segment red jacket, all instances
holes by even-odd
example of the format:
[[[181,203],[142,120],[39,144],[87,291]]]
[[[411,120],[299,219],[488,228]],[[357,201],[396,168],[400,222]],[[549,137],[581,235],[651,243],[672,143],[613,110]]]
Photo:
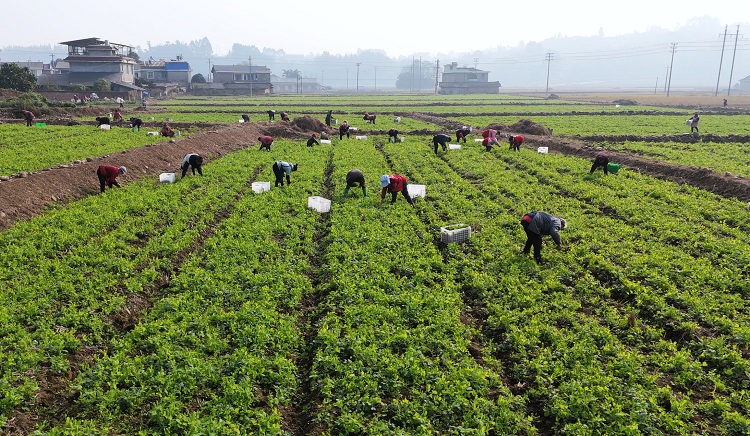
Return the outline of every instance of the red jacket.
[[[261,139],[261,144],[266,145],[270,145],[273,141],[273,137],[269,136],[262,136]]]
[[[119,168],[114,166],[105,165],[101,165],[98,170],[98,174],[102,175],[107,183],[114,183],[116,180],[116,178],[119,174]]]
[[[407,178],[403,176],[397,174],[393,174],[389,176],[390,180],[390,183],[387,189],[391,192],[400,192],[404,189],[404,185],[407,183]]]
[[[513,136],[513,145],[519,145],[523,144],[524,140],[524,137],[520,135],[517,135]]]

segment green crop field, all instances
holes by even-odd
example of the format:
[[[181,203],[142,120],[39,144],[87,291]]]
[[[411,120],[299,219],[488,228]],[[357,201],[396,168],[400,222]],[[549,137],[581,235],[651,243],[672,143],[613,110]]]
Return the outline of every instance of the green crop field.
[[[471,139],[459,149],[433,152],[430,131],[454,134],[446,125],[465,123],[478,127],[529,119],[562,134],[648,135],[681,120],[677,109],[638,107],[653,114],[631,115],[614,106],[502,96],[444,97],[307,97],[188,98],[165,101],[156,118],[236,124],[242,112],[266,126],[265,110],[272,108],[322,120],[327,110],[347,115],[359,129],[379,129],[365,140],[334,138],[331,145],[303,147],[299,138],[276,138],[272,153],[259,152],[256,146],[217,158],[204,167],[205,177],[188,177],[173,184],[156,184],[150,177],[48,210],[0,233],[0,428],[9,433],[26,420],[26,432],[43,435],[126,434],[537,434],[592,435],[687,434],[742,435],[750,433],[750,220],[746,202],[623,168],[615,175],[589,174],[590,160],[555,153],[541,154],[531,145],[512,153],[505,144],[488,153]],[[131,143],[128,128],[101,132],[90,126],[3,127],[2,161],[29,161],[0,169],[0,174],[40,168],[148,144]],[[632,141],[599,145],[657,160],[747,175],[747,143],[659,143]],[[527,212],[539,210],[567,218],[560,251],[545,235],[542,265],[522,252],[526,238],[518,220]],[[426,190],[411,207],[402,196],[381,203],[379,176],[398,172]],[[747,135],[747,115],[703,114],[702,123],[715,134]],[[276,159],[300,164],[289,185],[275,187],[271,166]],[[367,197],[356,187],[344,198],[346,172],[359,167],[366,176]],[[464,243],[442,242],[440,228],[456,223],[472,231]],[[307,206],[311,195],[331,200],[325,214]],[[384,132],[394,126],[406,134],[404,143],[388,143]],[[360,120],[365,110],[380,115],[375,127]],[[252,183],[270,180],[272,190],[255,194]],[[444,126],[420,120],[420,113],[446,120]],[[592,114],[559,116],[565,106]],[[22,140],[29,151],[20,160],[13,157]],[[84,146],[91,134],[98,142]]]

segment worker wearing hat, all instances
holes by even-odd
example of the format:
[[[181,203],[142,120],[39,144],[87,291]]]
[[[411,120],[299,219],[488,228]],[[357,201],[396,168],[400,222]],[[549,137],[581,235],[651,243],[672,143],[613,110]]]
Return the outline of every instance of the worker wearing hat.
[[[534,248],[534,259],[538,264],[542,264],[541,249],[543,235],[550,235],[555,243],[558,249],[562,249],[561,240],[558,231],[566,228],[567,224],[565,219],[542,212],[529,212],[522,217],[521,224],[526,234],[527,238],[523,251],[524,254],[529,254],[532,244]]]
[[[114,186],[121,187],[115,179],[121,174],[125,174],[127,171],[126,167],[122,166],[118,167],[107,165],[100,165],[97,170],[97,175],[99,180],[101,193],[105,192],[105,186],[111,188]]]
[[[308,147],[312,147],[314,145],[320,145],[318,141],[316,140],[317,136],[317,134],[316,133],[312,133],[312,134],[308,140],[307,141],[307,145]]]
[[[387,191],[391,193],[391,204],[395,203],[398,191],[399,193],[400,191],[408,203],[413,206],[414,203],[408,192],[407,185],[407,178],[397,174],[393,174],[389,175],[382,175],[380,179],[381,193],[381,202],[383,202]]]

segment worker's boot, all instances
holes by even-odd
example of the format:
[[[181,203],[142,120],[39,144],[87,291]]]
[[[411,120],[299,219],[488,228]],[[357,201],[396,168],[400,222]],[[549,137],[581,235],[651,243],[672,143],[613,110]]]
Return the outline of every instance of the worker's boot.
[[[349,189],[349,187],[346,187],[344,190],[344,196],[347,197],[348,197]]]
[[[367,192],[366,188],[363,187],[363,193],[364,197],[367,197]]]

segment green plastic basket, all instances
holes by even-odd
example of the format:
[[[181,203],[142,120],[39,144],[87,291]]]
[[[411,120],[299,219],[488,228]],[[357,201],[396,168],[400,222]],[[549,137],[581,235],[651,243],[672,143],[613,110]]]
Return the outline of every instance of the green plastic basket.
[[[46,126],[46,123],[37,122],[36,125],[37,126]]]
[[[608,172],[610,173],[617,174],[620,168],[620,165],[618,164],[609,163],[607,166]]]

